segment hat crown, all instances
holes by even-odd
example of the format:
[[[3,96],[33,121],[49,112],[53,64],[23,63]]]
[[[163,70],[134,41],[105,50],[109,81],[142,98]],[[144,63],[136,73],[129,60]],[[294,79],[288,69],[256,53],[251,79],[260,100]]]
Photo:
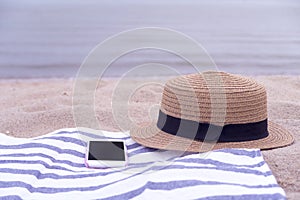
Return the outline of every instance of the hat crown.
[[[244,77],[238,75],[234,75],[223,72],[210,71],[199,74],[191,74],[177,77],[168,81],[164,88],[161,106],[161,111],[168,115],[178,118],[191,120],[204,123],[221,124],[240,124],[258,122],[267,119],[267,97],[265,88],[254,80]]]

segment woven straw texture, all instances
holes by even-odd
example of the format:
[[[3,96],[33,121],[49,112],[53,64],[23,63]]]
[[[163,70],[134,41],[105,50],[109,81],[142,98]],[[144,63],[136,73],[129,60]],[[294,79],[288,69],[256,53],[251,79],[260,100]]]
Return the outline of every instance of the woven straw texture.
[[[171,116],[195,121],[219,124],[239,124],[262,121],[267,118],[267,98],[265,88],[261,85],[250,79],[222,72],[206,72],[202,74],[193,74],[179,77],[171,80],[166,83],[163,94],[161,106],[161,110],[165,113]]]
[[[267,96],[265,87],[248,78],[223,72],[210,71],[199,74],[193,74],[177,77],[168,81],[164,88],[161,105],[161,110],[166,114],[174,117],[218,125],[239,124],[258,122],[267,119]],[[251,148],[270,149],[278,147],[286,146],[293,143],[293,137],[290,133],[279,126],[269,121],[268,126],[269,136],[265,138],[261,139],[243,142],[234,142],[210,143],[193,140],[172,135],[164,132],[157,128],[156,121],[150,124],[135,125],[130,131],[131,137],[137,142],[145,146],[161,149],[189,151],[196,152],[204,152],[215,149],[228,148]]]

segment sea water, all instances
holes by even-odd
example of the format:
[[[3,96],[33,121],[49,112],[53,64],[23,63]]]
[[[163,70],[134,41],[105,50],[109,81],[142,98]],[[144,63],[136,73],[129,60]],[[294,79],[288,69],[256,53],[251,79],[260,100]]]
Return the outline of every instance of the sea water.
[[[94,47],[108,38],[123,31],[145,27],[159,27],[171,29],[178,31],[190,37],[203,46],[215,63],[218,69],[228,72],[255,75],[284,74],[292,75],[300,73],[300,1],[294,0],[278,1],[267,0],[263,1],[233,0],[215,1],[217,0],[185,1],[174,0],[160,1],[156,0],[152,1],[98,1],[94,0],[82,1],[77,0],[73,1],[49,0],[45,1],[33,0],[22,1],[10,0],[1,0],[0,5],[0,78],[70,77],[74,77],[85,58]],[[122,56],[110,65],[109,69],[105,75],[115,77],[120,76],[135,66],[150,63],[160,63],[175,69],[181,73],[191,73],[195,70],[184,60],[174,54],[155,49],[145,49]],[[160,76],[155,71],[152,76]],[[195,58],[199,56],[195,52]]]

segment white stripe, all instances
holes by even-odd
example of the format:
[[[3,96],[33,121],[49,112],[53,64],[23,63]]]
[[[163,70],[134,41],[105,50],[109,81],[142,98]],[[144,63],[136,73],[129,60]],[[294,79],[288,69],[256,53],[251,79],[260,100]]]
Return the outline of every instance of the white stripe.
[[[171,191],[165,190],[158,191],[156,190],[147,190],[135,199],[142,199],[140,200],[149,199],[160,199],[163,197],[167,199],[189,199],[202,198],[212,196],[219,196],[226,195],[224,196],[234,195],[257,194],[272,194],[279,193],[283,195],[285,195],[284,191],[282,189],[276,188],[265,188],[261,189],[255,188],[247,188],[236,186],[222,185],[206,186],[203,185],[199,186],[194,186],[186,188],[181,188],[174,190],[169,190]]]
[[[4,163],[0,165],[0,169],[9,168],[9,169],[24,170],[37,170],[43,173],[52,173],[60,175],[70,175],[74,174],[74,172],[65,170],[51,169],[47,169],[44,165],[40,164],[22,164],[8,163]],[[73,170],[77,173],[84,173],[89,174],[90,172],[90,170],[85,168],[78,168],[77,170]],[[2,177],[2,174],[1,175]]]
[[[0,188],[0,195],[0,199],[2,199],[1,197],[6,196],[17,195],[21,197],[23,199],[33,199],[29,197],[31,197],[31,193],[28,192],[28,190],[22,188],[16,187],[12,187],[10,188]]]
[[[86,148],[83,146],[73,143],[69,142],[65,142],[60,140],[42,139],[44,140],[37,140],[32,143],[36,143],[48,145],[59,148],[64,150],[65,149],[73,150],[81,152],[85,152]]]
[[[89,169],[85,167],[79,168],[61,163],[54,163],[48,158],[44,158],[39,156],[27,157],[0,157],[1,160],[16,160],[24,161],[39,160],[44,162],[51,166],[59,166],[78,172],[45,168],[42,164],[20,164],[4,163],[0,165],[0,169],[6,168],[17,169],[39,170],[42,174],[49,173],[64,175],[94,174],[98,172],[111,171],[115,172],[105,176],[90,177],[74,179],[37,179],[34,175],[3,173],[1,175],[1,181],[23,181],[35,187],[51,187],[55,188],[88,187],[100,185],[107,183],[117,182],[96,191],[74,191],[55,194],[30,193],[25,189],[16,187],[12,188],[0,188],[0,195],[17,195],[27,199],[80,199],[84,196],[85,199],[96,199],[125,193],[141,187],[149,181],[154,182],[180,181],[191,180],[211,181],[256,186],[261,185],[276,184],[275,176],[265,176],[239,172],[215,170],[216,165],[201,163],[185,162],[181,162],[181,160],[190,158],[197,159],[209,159],[224,163],[224,166],[216,166],[222,169],[230,169],[257,170],[261,172],[269,172],[270,170],[267,164],[257,167],[247,167],[247,165],[254,165],[264,161],[258,150],[251,150],[243,149],[243,151],[256,152],[258,156],[253,158],[243,155],[238,155],[228,152],[217,151],[204,154],[193,154],[182,157],[180,152],[172,151],[159,151],[139,153],[129,158],[129,165],[153,162],[154,164],[150,165],[146,165],[131,169],[127,168],[118,173],[114,171],[119,169]],[[280,193],[285,196],[284,191],[280,188],[248,188],[240,186],[224,185],[199,185],[183,188],[178,188],[170,191],[154,190],[146,189],[137,199],[145,199],[150,196],[152,199],[156,197],[163,198],[197,198],[220,195],[267,194]],[[56,137],[64,137],[87,141],[94,138],[77,133],[71,134],[56,134],[63,131],[73,132],[78,130],[71,127],[71,129],[63,129],[47,134],[46,137],[51,137],[55,139],[46,139],[41,136],[35,138],[39,138],[39,140],[14,138],[0,134],[0,143],[5,145],[36,143],[45,144],[57,147],[63,149],[75,150],[85,155],[86,148],[80,145],[73,143],[55,140]],[[84,163],[84,158],[80,158],[69,154],[60,154],[55,151],[44,148],[28,148],[26,149],[1,149],[1,154],[22,153],[22,154],[37,153],[42,153],[58,160],[63,160],[78,163]],[[212,167],[212,169],[166,169],[148,171],[148,173],[138,174],[141,172],[148,169],[152,166],[163,165],[163,164],[174,165],[182,165],[188,167]],[[87,132],[98,135],[119,138],[127,137],[129,133],[103,131],[80,128],[81,131]],[[141,146],[137,147],[128,151],[128,153],[141,150],[148,150]],[[134,141],[129,138],[125,141],[127,145],[135,144]],[[128,179],[120,181],[121,179],[134,176]],[[164,162],[170,158],[171,162]]]
[[[149,199],[185,199],[189,199],[202,198],[210,196],[233,195],[258,194],[273,194],[278,193],[286,196],[283,190],[279,188],[266,188],[262,189],[252,188],[245,188],[237,186],[220,185],[210,186],[202,186],[195,186],[183,188],[172,190],[146,190],[140,195],[133,199],[142,199],[140,200]],[[101,192],[97,191],[87,192],[78,191],[74,192],[59,193],[53,194],[30,193],[24,188],[14,188],[4,189],[0,188],[0,197],[5,195],[12,195],[21,194],[20,196],[25,199],[83,199],[96,199],[114,196],[118,190],[116,188],[106,193]],[[132,191],[138,187],[133,186]],[[128,191],[123,191],[124,194]],[[122,194],[121,192],[117,194]]]
[[[175,176],[177,180],[194,180],[201,177],[201,181],[211,181],[231,183],[251,185],[257,185],[257,183],[263,183],[262,185],[272,184],[275,181],[273,176],[263,177],[265,176],[259,176],[252,174],[247,174],[232,172],[210,169],[187,169],[184,174],[181,173],[182,169],[169,169],[167,170],[152,171],[144,175],[148,177],[147,179],[155,182],[166,181],[173,181]],[[1,177],[5,180],[21,180],[29,184],[36,183],[37,185],[32,184],[32,186],[39,187],[53,187],[55,188],[60,185],[64,187],[66,185],[69,187],[75,187],[80,184],[85,187],[90,186],[94,186],[100,183],[95,177],[82,178],[74,180],[76,179],[52,179],[50,183],[48,179],[41,179],[39,180],[35,177],[31,175],[14,174],[10,174],[2,173]],[[101,177],[101,184],[110,183],[136,174],[142,171],[130,170],[126,172],[111,173],[112,174]],[[139,181],[144,178],[141,174],[135,177],[130,179],[130,181]],[[101,172],[108,171],[113,171],[109,169],[101,170]],[[45,173],[50,169],[41,170],[39,170]],[[77,173],[73,173],[73,175],[77,175]],[[38,168],[35,165],[34,169]],[[115,187],[115,184],[112,186]],[[52,172],[55,170],[51,170]]]
[[[195,158],[204,159],[210,159],[218,161],[225,163],[239,165],[251,165],[256,164],[263,161],[263,158],[260,156],[252,158],[247,157],[249,156],[241,155],[237,155],[219,151],[215,152],[209,152],[204,155],[198,154],[193,154],[193,156],[196,155],[198,156]],[[190,155],[188,155],[183,158],[185,159],[190,157]],[[178,158],[179,160],[182,158]]]
[[[70,170],[78,171],[82,171],[83,170],[82,167],[74,167],[70,165],[63,163],[53,163],[50,159],[42,157],[36,156],[32,156],[34,157],[9,157],[5,158],[5,161],[37,161],[41,161],[49,165],[50,166],[57,166],[66,168]],[[15,165],[23,165],[24,169],[30,169],[27,165],[29,164],[14,163],[12,164]],[[82,165],[83,163],[83,158],[81,161]],[[11,163],[7,163],[11,165],[12,165]],[[0,166],[1,169],[3,167],[1,166]],[[5,163],[2,164],[5,165]]]
[[[162,152],[158,151],[153,151],[155,152],[148,152],[134,155],[129,158],[129,162],[132,163],[136,163],[134,164],[141,163],[154,162],[163,161],[167,161],[168,159],[177,158],[175,157],[181,155],[181,153],[180,152],[170,151],[166,151]]]
[[[21,181],[25,183],[29,184],[34,187],[43,187],[58,188],[62,188],[69,187],[67,188],[80,187],[87,187],[113,183],[115,181],[116,181],[130,177],[133,174],[125,173],[114,173],[108,176],[105,176],[101,177],[101,181],[99,183],[99,179],[96,178],[98,177],[89,177],[77,179],[51,179],[51,181],[48,180],[50,179],[38,179],[34,176],[30,175],[16,174],[10,174],[2,173],[1,175],[1,179],[3,180],[16,181]]]
[[[78,163],[80,163],[84,162],[83,158],[71,154],[65,153],[59,153],[53,150],[44,148],[31,148],[29,149],[1,149],[1,153],[2,155],[7,154],[24,154],[37,153],[41,153],[52,157],[59,160],[63,160],[70,161]],[[5,160],[9,157],[0,157],[0,160]],[[82,153],[84,152],[79,152]],[[13,156],[12,158],[14,158]],[[1,168],[1,164],[0,166]]]

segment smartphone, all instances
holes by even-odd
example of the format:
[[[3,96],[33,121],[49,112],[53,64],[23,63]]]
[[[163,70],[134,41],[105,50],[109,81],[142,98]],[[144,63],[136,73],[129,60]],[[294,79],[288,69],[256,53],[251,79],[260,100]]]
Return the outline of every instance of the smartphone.
[[[128,159],[127,156],[127,151],[125,143],[123,140],[115,139],[111,140],[96,140],[88,141],[86,154],[85,159],[85,163],[86,167],[91,168],[103,168],[118,167],[122,167],[127,166]]]

